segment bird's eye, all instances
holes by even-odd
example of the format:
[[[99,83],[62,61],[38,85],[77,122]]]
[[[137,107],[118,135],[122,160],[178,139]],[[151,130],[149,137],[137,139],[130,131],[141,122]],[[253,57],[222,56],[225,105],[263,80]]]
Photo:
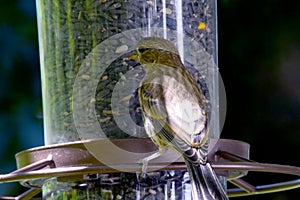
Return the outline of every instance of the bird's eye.
[[[142,46],[137,49],[139,53],[142,53],[146,51],[148,49],[146,47]]]

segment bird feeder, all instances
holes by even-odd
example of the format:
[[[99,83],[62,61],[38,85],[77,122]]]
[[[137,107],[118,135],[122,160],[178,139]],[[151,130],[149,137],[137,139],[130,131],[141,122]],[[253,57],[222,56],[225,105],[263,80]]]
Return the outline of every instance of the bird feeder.
[[[139,161],[158,150],[145,133],[137,93],[138,86],[145,73],[140,65],[128,59],[138,41],[144,37],[159,37],[170,40],[176,47],[185,66],[191,73],[206,97],[210,121],[210,146],[208,160],[212,165],[226,189],[226,182],[246,175],[248,170],[256,169],[249,164],[249,144],[240,141],[220,139],[220,118],[219,109],[224,101],[219,101],[219,85],[217,50],[217,13],[216,0],[137,0],[133,1],[121,0],[36,0],[37,12],[41,71],[45,146],[26,150],[16,155],[18,170],[0,178],[1,182],[18,181],[31,189],[18,198],[29,199],[42,189],[43,199],[192,199],[189,178],[183,160],[170,150],[160,157],[150,162],[148,168],[149,172],[144,179],[139,176],[142,167]],[[232,191],[231,195],[257,192],[255,187],[240,181],[232,181],[243,190]],[[224,162],[242,162],[237,164]]]
[[[42,83],[45,145],[61,145],[72,143],[82,143],[92,156],[107,167],[123,173],[117,175],[111,174],[99,174],[78,181],[62,182],[54,178],[46,181],[43,185],[43,194],[46,199],[51,196],[64,194],[68,189],[58,192],[55,188],[75,188],[79,191],[91,188],[96,191],[88,194],[107,199],[118,196],[124,198],[138,196],[142,199],[147,196],[171,196],[186,195],[184,190],[177,192],[179,186],[184,188],[188,187],[186,172],[170,168],[168,171],[163,170],[170,164],[179,160],[178,156],[172,153],[164,157],[164,162],[158,160],[159,164],[152,169],[156,171],[151,173],[145,183],[139,184],[140,189],[136,188],[137,181],[135,173],[141,171],[141,165],[137,161],[158,150],[145,135],[137,93],[138,86],[145,72],[138,64],[128,59],[128,55],[134,50],[136,44],[141,38],[150,36],[168,39],[176,46],[185,65],[194,76],[207,98],[207,104],[210,114],[210,137],[218,139],[219,135],[218,88],[216,17],[216,5],[214,0],[204,1],[196,1],[164,0],[158,1],[74,0],[36,0],[37,7]],[[65,151],[61,151],[60,156],[67,156]],[[137,166],[126,168],[133,164]],[[175,179],[171,183],[168,179]]]

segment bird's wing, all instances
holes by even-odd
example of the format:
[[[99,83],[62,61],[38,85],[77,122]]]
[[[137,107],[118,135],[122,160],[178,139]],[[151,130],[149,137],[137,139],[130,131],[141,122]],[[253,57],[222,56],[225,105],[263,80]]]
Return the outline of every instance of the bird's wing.
[[[146,80],[142,82],[139,88],[139,100],[142,107],[143,112],[143,116],[151,119],[151,123],[153,123],[153,127],[150,135],[152,136],[154,132],[158,133],[166,123],[167,121],[167,116],[165,104],[163,97],[163,87],[154,79],[152,79],[151,82],[147,82]],[[147,132],[147,127],[148,125],[146,124],[146,130]]]
[[[201,133],[205,131],[207,120],[204,108],[201,107],[196,95],[191,92],[200,92],[198,91],[192,91],[188,89],[187,81],[179,81],[172,77],[166,75],[162,75],[158,77],[152,77],[149,81],[145,80],[141,85],[139,90],[140,96],[140,102],[143,107],[144,116],[151,118],[153,124],[151,131],[146,129],[149,135],[153,136],[155,134],[159,132],[169,141],[175,137],[180,140],[183,140],[188,145],[193,147],[195,144],[199,144],[204,137]]]
[[[170,77],[165,77],[164,82],[168,83],[168,87],[164,87],[164,93],[163,97],[166,103],[165,108],[167,113],[168,119],[168,123],[170,127],[175,133],[175,135],[184,141],[191,146],[203,144],[203,139],[206,135],[207,117],[206,112],[204,108],[200,103],[199,99],[197,99],[197,95],[193,94],[201,91],[194,91],[188,88],[192,88],[187,84],[191,84],[187,81],[179,81],[174,78]]]
[[[166,120],[167,116],[166,110],[163,98],[163,89],[161,85],[160,84],[153,81],[152,83],[144,82],[142,83],[139,89],[139,99],[142,106],[144,112],[152,118],[159,120]]]

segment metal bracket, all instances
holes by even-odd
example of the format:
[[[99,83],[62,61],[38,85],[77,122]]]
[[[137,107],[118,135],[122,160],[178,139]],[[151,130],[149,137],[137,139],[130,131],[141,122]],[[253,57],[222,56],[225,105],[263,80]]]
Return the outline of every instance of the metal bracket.
[[[16,156],[19,169],[8,174],[0,175],[0,183],[11,182],[22,182],[22,184],[31,188],[24,193],[16,197],[0,197],[0,199],[7,200],[12,199],[25,200],[30,199],[36,195],[41,191],[38,185],[34,185],[33,180],[39,179],[40,180],[55,177],[82,176],[83,180],[86,174],[112,173],[117,172],[114,168],[108,167],[93,157],[84,147],[84,142],[71,143],[42,147],[31,149],[18,153]],[[231,188],[227,190],[228,196],[231,197],[252,195],[276,192],[298,188],[300,187],[300,178],[295,180],[273,184],[255,186],[241,179],[248,171],[259,172],[266,172],[286,174],[300,176],[300,167],[273,164],[259,163],[249,159],[249,144],[240,141],[221,139],[216,141],[214,146],[211,150],[208,158],[217,174],[226,177],[228,181],[237,186],[236,188]],[[126,140],[117,140],[113,143],[125,148],[129,145],[137,142],[147,150],[155,148],[150,141],[146,139],[139,140],[131,139]],[[185,163],[181,160],[177,161],[163,168],[163,170],[185,170]],[[137,162],[132,162],[128,164],[122,164],[125,171],[139,171],[141,167]],[[149,164],[149,169],[155,169],[168,160],[168,154],[165,157]],[[99,146],[104,141],[87,141],[94,142]],[[74,158],[70,158],[71,154]]]

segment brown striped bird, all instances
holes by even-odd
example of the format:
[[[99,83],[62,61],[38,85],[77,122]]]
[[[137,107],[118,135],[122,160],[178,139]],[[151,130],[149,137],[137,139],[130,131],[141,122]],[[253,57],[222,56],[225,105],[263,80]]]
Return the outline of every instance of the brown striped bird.
[[[145,37],[138,42],[135,51],[128,57],[138,62],[144,67],[146,73],[140,84],[138,91],[139,99],[143,115],[144,126],[147,134],[157,146],[160,151],[142,160],[143,166],[142,172],[146,174],[148,162],[162,154],[168,146],[177,152],[184,160],[191,180],[193,200],[226,200],[228,198],[224,190],[211,166],[207,161],[209,138],[209,120],[205,102],[206,98],[194,79],[182,62],[178,51],[172,43],[168,40],[156,37]]]

